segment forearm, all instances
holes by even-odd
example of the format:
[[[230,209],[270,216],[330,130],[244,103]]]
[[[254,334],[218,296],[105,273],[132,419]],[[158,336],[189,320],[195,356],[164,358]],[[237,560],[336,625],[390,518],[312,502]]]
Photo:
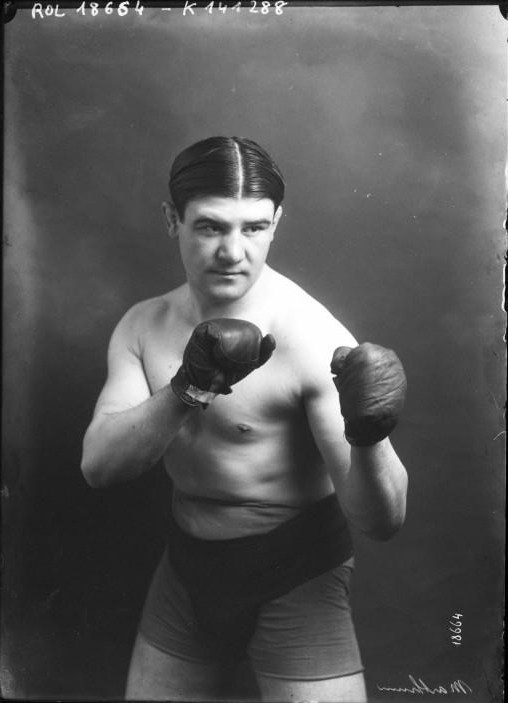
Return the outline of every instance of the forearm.
[[[351,464],[344,487],[344,506],[351,522],[359,529],[374,539],[386,540],[395,534],[404,522],[406,509],[407,477],[406,470],[392,447],[388,438],[369,447],[351,447]]]
[[[170,387],[166,386],[138,406],[116,413],[102,413],[94,418],[85,435],[83,446],[82,471],[88,483],[95,487],[102,487],[113,483],[127,481],[133,479],[150,469],[163,455],[183,424],[187,421],[192,412],[201,412],[201,410],[189,407],[176,397]]]

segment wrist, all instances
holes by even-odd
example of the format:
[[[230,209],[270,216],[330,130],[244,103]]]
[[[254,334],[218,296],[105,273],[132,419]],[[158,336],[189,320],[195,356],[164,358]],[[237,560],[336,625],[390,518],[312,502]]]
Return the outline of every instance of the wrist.
[[[383,449],[386,443],[387,437],[375,443],[367,445],[359,445],[351,444],[351,452],[356,454],[359,456],[368,456],[376,453]]]
[[[390,453],[391,447],[388,437],[376,443],[368,446],[351,446],[350,451],[351,463],[358,467],[364,467],[370,472],[374,471],[372,467],[383,467],[386,459]]]
[[[206,391],[195,386],[191,382],[183,366],[181,366],[175,376],[171,379],[170,386],[177,397],[188,406],[206,408],[215,398],[217,394],[210,391]]]
[[[387,417],[383,417],[375,419],[368,416],[356,418],[351,420],[345,419],[345,437],[351,446],[368,448],[381,442],[388,437],[395,426],[396,422],[393,418]]]

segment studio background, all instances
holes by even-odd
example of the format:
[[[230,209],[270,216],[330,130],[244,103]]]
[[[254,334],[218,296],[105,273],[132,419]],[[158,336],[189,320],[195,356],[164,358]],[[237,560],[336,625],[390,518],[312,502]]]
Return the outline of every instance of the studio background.
[[[5,27],[4,256],[2,693],[16,698],[105,699],[121,697],[136,625],[149,580],[164,543],[169,485],[160,466],[136,482],[100,491],[89,488],[80,474],[81,441],[105,377],[107,343],[116,322],[135,301],[161,294],[184,281],[176,244],[166,237],[160,210],[171,160],[187,144],[214,134],[247,136],[260,142],[276,159],[287,178],[287,199],[269,262],[317,297],[360,339],[395,348],[405,366],[410,386],[405,415],[392,440],[410,476],[407,523],[389,543],[375,543],[355,534],[357,565],[353,588],[354,613],[372,701],[407,698],[378,688],[410,686],[409,674],[435,687],[460,679],[472,687],[474,702],[498,700],[502,621],[504,506],[503,451],[504,360],[502,298],[505,133],[504,128],[506,24],[497,7],[286,8],[282,16],[197,10],[194,16],[146,8],[142,15],[83,17],[67,9],[63,18],[34,19],[23,9]],[[463,615],[462,645],[452,646],[448,621],[455,612]]]

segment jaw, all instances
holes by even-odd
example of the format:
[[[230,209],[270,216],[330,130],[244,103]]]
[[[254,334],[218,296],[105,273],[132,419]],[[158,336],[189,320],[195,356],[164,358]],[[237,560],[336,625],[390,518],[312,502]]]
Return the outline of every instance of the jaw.
[[[250,301],[261,276],[261,271],[253,281],[252,274],[243,274],[240,280],[209,282],[194,284],[190,279],[188,283],[190,292],[197,304],[204,317],[212,315],[235,316]]]
[[[199,289],[200,296],[203,302],[214,305],[229,304],[239,301],[245,297],[251,289],[252,285],[247,277],[244,277],[240,280],[232,280],[218,281]]]

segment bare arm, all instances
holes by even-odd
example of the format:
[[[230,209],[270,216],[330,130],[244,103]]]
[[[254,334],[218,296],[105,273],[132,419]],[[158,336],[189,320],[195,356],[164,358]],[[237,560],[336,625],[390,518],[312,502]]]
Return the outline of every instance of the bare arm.
[[[386,439],[370,447],[363,448],[351,447],[351,467],[345,489],[348,514],[351,520],[366,534],[374,539],[383,540],[390,539],[403,525],[406,512],[406,500],[408,480],[406,471],[389,440]]]
[[[81,469],[88,483],[95,488],[133,479],[150,469],[164,454],[170,443],[192,412],[200,411],[188,406],[178,399],[168,385],[152,396],[143,369],[136,334],[136,311],[129,311],[119,324],[112,336],[108,352],[108,377],[97,403],[92,421],[84,437]]]
[[[387,438],[369,447],[351,447],[344,438],[344,422],[341,414],[338,393],[333,383],[329,368],[330,360],[334,349],[339,343],[357,346],[352,336],[342,333],[340,338],[329,339],[327,334],[318,352],[314,352],[314,373],[307,385],[304,394],[306,411],[315,440],[329,471],[345,514],[353,525],[373,539],[386,540],[395,534],[404,522],[406,508],[407,472]]]

